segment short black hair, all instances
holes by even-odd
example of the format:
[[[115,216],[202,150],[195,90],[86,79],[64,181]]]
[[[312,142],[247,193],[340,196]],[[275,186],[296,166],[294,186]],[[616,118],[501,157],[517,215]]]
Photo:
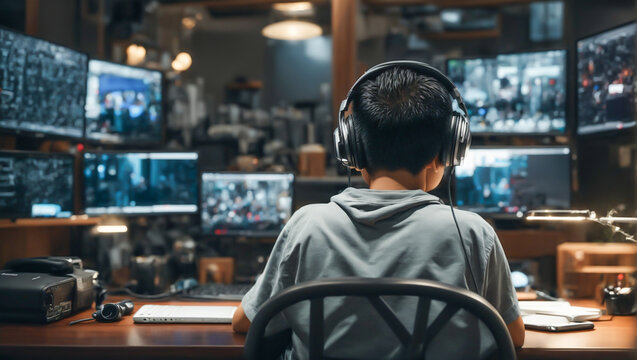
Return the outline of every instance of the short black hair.
[[[357,86],[352,95],[354,124],[365,154],[366,170],[373,174],[377,170],[394,170],[405,169],[414,175],[418,173],[439,154],[448,135],[452,104],[449,92],[436,79],[405,68],[393,67],[368,80]]]

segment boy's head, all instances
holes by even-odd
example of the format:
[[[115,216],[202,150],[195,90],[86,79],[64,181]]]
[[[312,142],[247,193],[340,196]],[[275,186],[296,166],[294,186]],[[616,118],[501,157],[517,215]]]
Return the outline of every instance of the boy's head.
[[[449,93],[436,79],[405,68],[393,67],[383,72],[374,78],[364,82],[353,91],[352,98],[354,120],[353,123],[363,145],[366,158],[366,170],[372,175],[379,171],[407,170],[411,174],[416,175],[437,158],[449,134],[449,121],[452,111],[452,105]]]

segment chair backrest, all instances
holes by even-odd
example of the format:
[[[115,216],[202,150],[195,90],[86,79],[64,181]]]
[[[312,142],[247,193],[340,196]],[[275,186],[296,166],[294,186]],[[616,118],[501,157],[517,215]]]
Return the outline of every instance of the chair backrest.
[[[417,279],[377,278],[340,278],[307,282],[290,287],[270,299],[262,305],[252,322],[245,343],[244,354],[247,359],[261,359],[263,354],[265,329],[272,318],[290,306],[305,300],[310,300],[309,348],[310,360],[323,359],[325,337],[323,305],[325,297],[344,296],[365,297],[397,337],[404,349],[405,359],[423,359],[427,348],[431,341],[457,312],[462,309],[481,320],[491,332],[496,342],[499,359],[515,359],[515,349],[505,323],[495,309],[483,298],[473,292],[432,281]],[[409,332],[394,312],[381,296],[413,296],[418,298],[413,332]],[[432,322],[428,323],[430,305],[432,300],[440,301],[446,305]]]

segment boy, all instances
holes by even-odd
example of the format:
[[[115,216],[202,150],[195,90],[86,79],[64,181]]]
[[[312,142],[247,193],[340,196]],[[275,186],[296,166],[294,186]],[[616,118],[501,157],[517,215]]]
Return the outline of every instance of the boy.
[[[441,162],[440,153],[447,135],[452,108],[449,92],[435,79],[410,69],[394,66],[363,82],[352,91],[353,125],[361,139],[366,166],[360,170],[369,189],[348,189],[332,198],[330,203],[311,205],[299,209],[292,217],[277,240],[263,274],[243,300],[233,319],[233,330],[246,333],[259,307],[271,297],[294,284],[317,279],[347,277],[388,277],[429,279],[474,291],[486,298],[498,311],[506,322],[514,343],[518,347],[523,344],[524,330],[505,255],[493,229],[478,215],[458,210],[457,218],[468,259],[464,258],[459,236],[450,209],[436,197],[426,193],[440,185],[445,167]],[[353,298],[337,298],[325,304],[326,333],[325,356],[346,358],[391,358],[399,355],[398,341],[364,300]],[[492,341],[474,319],[457,316],[438,336],[437,347],[428,350],[429,358],[473,358],[482,354]],[[270,323],[268,331],[290,327],[294,330],[291,348],[284,354],[286,358],[307,358],[309,308],[303,304],[289,309]],[[414,328],[415,299],[395,298],[388,301],[408,329]],[[433,304],[432,313],[437,313]]]

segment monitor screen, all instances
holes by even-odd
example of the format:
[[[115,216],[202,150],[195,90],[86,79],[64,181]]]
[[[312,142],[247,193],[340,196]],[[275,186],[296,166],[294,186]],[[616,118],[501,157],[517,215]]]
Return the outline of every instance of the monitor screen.
[[[0,128],[6,130],[32,132],[79,138],[83,137],[84,121],[84,106],[86,91],[87,55],[47,41],[27,36],[20,33],[0,28]]]
[[[635,80],[633,75],[635,67],[635,31],[636,23],[632,23],[577,41],[578,91],[578,134],[587,134],[604,131],[622,129],[635,126]]]
[[[544,209],[570,209],[570,150],[565,147],[533,147],[531,148],[472,148],[462,164],[456,168],[456,205],[463,209],[489,215],[515,214],[519,216],[525,211]]]
[[[289,219],[292,212],[294,174],[285,173],[280,174],[262,173],[203,173],[201,185],[202,191],[201,218],[204,233],[218,235],[265,236],[277,236]]]
[[[466,104],[469,114],[471,133],[539,134],[564,133],[566,125],[566,73],[565,68],[566,54],[565,50],[554,50],[550,51],[501,55],[489,58],[447,60],[447,74],[458,88]]]
[[[72,155],[62,154],[48,154],[24,152],[0,152],[0,217],[7,218],[25,218],[36,217],[69,218],[73,213],[73,203],[74,159]]]
[[[162,141],[162,72],[134,67],[98,60],[90,60],[88,67],[86,106],[86,137],[89,139],[113,143],[133,143],[137,144],[140,142],[157,143]]]
[[[114,214],[141,214],[196,213],[198,209],[198,154],[194,152],[183,152],[115,153],[84,153],[84,205],[87,215]]]

